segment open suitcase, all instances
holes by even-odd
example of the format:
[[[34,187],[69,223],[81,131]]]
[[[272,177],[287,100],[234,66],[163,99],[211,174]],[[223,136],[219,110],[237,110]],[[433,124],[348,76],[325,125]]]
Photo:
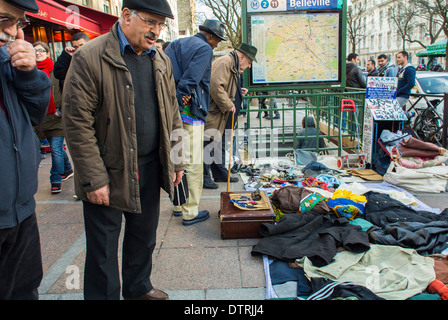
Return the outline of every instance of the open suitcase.
[[[221,234],[222,239],[261,238],[261,236],[258,231],[261,223],[275,223],[275,214],[269,201],[269,208],[262,210],[248,210],[240,209],[231,202],[230,195],[237,194],[249,194],[252,192],[244,191],[235,191],[231,192],[221,192],[221,203],[219,215],[220,220]],[[265,198],[268,195],[263,191],[259,192],[264,192]]]

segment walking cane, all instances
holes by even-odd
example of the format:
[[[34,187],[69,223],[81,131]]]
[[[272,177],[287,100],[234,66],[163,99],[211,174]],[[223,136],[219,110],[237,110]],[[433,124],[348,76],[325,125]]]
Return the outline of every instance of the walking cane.
[[[233,139],[234,121],[234,112],[232,112],[232,120],[231,131],[230,144],[229,161],[228,170],[227,187],[227,192],[229,192],[230,177],[231,169],[231,162],[233,151]]]

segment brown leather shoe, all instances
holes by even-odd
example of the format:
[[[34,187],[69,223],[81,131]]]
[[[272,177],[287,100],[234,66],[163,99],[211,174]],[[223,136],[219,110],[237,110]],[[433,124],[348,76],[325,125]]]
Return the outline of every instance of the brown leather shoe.
[[[163,291],[155,288],[154,288],[145,294],[139,297],[134,298],[128,300],[167,300],[169,299],[169,295]]]

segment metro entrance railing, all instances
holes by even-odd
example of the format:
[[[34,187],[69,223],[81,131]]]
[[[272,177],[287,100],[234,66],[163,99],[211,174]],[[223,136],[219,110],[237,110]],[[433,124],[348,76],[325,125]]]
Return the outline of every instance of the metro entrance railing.
[[[339,140],[339,130],[342,129],[342,138],[345,152],[356,151],[358,145],[355,118],[353,113],[343,113],[342,128],[339,128],[340,104],[342,99],[351,99],[355,102],[357,110],[359,137],[362,142],[362,129],[364,116],[365,90],[357,90],[349,88],[345,90],[339,89],[323,89],[305,90],[298,92],[275,91],[268,94],[251,93],[243,98],[247,103],[247,108],[241,111],[246,115],[238,117],[236,136],[240,144],[244,140],[250,145],[257,157],[262,156],[271,157],[277,155],[281,156],[291,152],[297,148],[297,140],[300,131],[300,138],[319,140],[323,138],[326,142],[326,147],[319,147],[319,142],[314,149],[302,149],[322,153],[337,153]],[[302,126],[302,119],[313,115],[319,135],[310,135],[308,126],[305,120],[305,127]],[[265,109],[259,102],[264,98],[269,101]],[[267,119],[263,117],[264,111],[271,116]],[[274,116],[277,111],[280,115],[278,120]]]

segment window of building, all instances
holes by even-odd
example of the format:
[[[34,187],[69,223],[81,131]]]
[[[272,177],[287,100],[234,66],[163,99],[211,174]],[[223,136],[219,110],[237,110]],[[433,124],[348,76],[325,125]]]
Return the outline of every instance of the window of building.
[[[106,13],[110,14],[111,12],[110,13],[111,7],[110,0],[103,0],[103,11]]]

